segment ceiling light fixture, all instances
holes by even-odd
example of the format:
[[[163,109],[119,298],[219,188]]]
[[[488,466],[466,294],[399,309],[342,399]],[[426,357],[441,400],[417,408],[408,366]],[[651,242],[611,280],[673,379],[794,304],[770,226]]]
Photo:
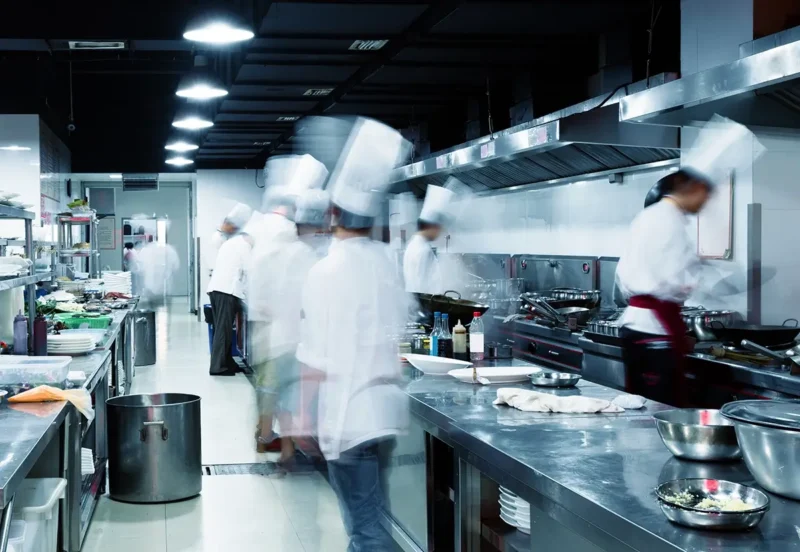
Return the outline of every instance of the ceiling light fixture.
[[[230,13],[207,13],[190,21],[183,36],[187,40],[217,45],[229,44],[252,39],[255,35],[240,17]]]
[[[16,145],[11,145],[7,146],[4,146],[0,147],[0,150],[9,151],[29,151],[32,149],[29,147],[22,146]]]
[[[114,179],[122,179],[124,175],[120,174],[109,174],[109,178]]]
[[[198,100],[207,100],[225,96],[229,93],[224,87],[220,79],[209,70],[207,57],[203,55],[197,55],[194,59],[194,69],[189,73],[182,77],[175,95],[184,98]]]
[[[200,130],[210,128],[215,123],[199,116],[186,116],[175,120],[172,124],[174,127],[187,130]]]
[[[164,149],[168,150],[182,153],[196,150],[200,147],[196,144],[192,144],[182,141],[177,141],[166,145]]]
[[[171,158],[166,160],[166,163],[175,166],[184,166],[189,165],[194,163],[193,160],[182,157]]]

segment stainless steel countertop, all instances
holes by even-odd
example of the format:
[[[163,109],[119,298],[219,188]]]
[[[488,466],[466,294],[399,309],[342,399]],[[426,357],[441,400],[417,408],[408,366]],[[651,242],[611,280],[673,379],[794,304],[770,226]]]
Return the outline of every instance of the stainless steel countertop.
[[[621,544],[646,552],[676,551],[693,552],[782,552],[800,549],[800,531],[796,526],[800,513],[800,503],[770,495],[772,507],[758,528],[746,533],[722,533],[697,531],[671,524],[662,513],[652,491],[662,481],[683,477],[718,477],[755,485],[744,464],[718,464],[683,462],[672,457],[658,435],[650,414],[669,407],[649,401],[645,409],[617,414],[547,414],[522,412],[509,407],[492,405],[498,386],[475,386],[458,382],[451,378],[425,376],[406,385],[413,413],[447,434],[451,441],[484,461],[483,471],[490,477],[505,478],[503,483],[534,503],[538,494],[559,507],[547,512],[557,519],[578,518],[591,524],[591,530],[613,548]],[[580,394],[586,396],[610,399],[620,392],[595,384],[582,381],[576,389],[549,391],[558,395]],[[496,361],[495,365],[526,365],[524,361]],[[529,383],[505,385],[533,389]]]
[[[125,309],[112,310],[111,317],[112,315],[112,321],[108,328],[103,341],[98,345],[97,350],[106,350],[110,349],[120,332],[123,323],[127,315],[133,310],[137,308],[138,303],[138,299],[134,299],[132,305]]]
[[[53,437],[57,435],[59,427],[64,420],[69,406],[67,402],[11,404],[5,399],[0,406],[0,507],[5,507]],[[101,379],[105,362],[110,355],[110,350],[72,358],[69,369],[73,371],[83,371],[88,375],[83,387],[91,391]]]

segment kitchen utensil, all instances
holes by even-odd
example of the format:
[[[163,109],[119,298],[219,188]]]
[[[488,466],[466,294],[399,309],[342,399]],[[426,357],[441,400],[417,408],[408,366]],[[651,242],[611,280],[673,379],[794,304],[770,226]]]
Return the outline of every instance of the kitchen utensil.
[[[558,309],[556,311],[561,317],[567,320],[574,318],[577,326],[585,326],[589,320],[595,313],[596,311],[581,307],[567,307]]]
[[[653,416],[656,421],[656,426],[664,444],[673,455],[679,458],[701,461],[715,461],[734,460],[741,457],[741,452],[738,444],[734,425],[720,414],[718,410],[686,409],[676,409],[655,413]]]
[[[778,361],[783,365],[789,366],[793,365],[800,366],[800,352],[795,348],[788,349],[784,352],[777,352],[757,344],[749,340],[742,340],[741,345],[744,348],[764,355]]]
[[[793,342],[800,333],[800,326],[785,326],[790,322],[798,323],[797,319],[788,319],[781,325],[756,325],[743,322],[737,322],[729,326],[717,321],[710,322],[709,327],[719,341],[738,343],[747,340],[766,347]]]
[[[542,370],[541,368],[533,367],[481,367],[476,369],[478,378],[486,378],[490,384],[496,384],[520,382],[528,380],[531,374]],[[461,368],[448,371],[449,375],[465,383],[473,383],[473,368]]]
[[[404,356],[412,366],[425,373],[431,375],[445,375],[450,371],[456,368],[465,368],[471,366],[471,362],[422,354],[405,354]]]
[[[664,482],[656,488],[655,492],[663,512],[670,521],[682,525],[695,528],[732,531],[749,529],[757,525],[770,508],[770,499],[766,494],[755,488],[728,481],[713,479],[683,479]],[[701,509],[696,506],[705,499],[720,500],[724,501],[732,498],[739,499],[751,508],[744,511],[721,511]]]
[[[800,431],[800,400],[743,400],[726,403],[720,411],[723,416],[734,422],[754,424],[777,429],[793,431]]]
[[[542,372],[531,374],[531,383],[536,386],[553,387],[573,387],[581,380],[581,376],[576,374],[563,373],[559,372]]]
[[[422,294],[418,293],[413,294],[417,302],[426,314],[432,318],[434,312],[448,313],[452,327],[456,324],[459,319],[463,321],[472,320],[474,312],[478,312],[482,315],[489,309],[489,305],[461,299],[461,294],[454,291],[447,291],[441,295]],[[452,293],[454,297],[447,295]]]
[[[513,357],[512,343],[487,342],[485,345],[485,359],[509,359]]]

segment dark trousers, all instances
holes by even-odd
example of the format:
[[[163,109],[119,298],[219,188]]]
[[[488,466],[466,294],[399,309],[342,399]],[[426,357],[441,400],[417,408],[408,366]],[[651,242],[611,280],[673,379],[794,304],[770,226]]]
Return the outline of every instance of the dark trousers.
[[[639,332],[626,328],[621,328],[620,333],[623,343],[623,360],[626,370],[626,391],[659,402],[678,407],[683,406],[687,402],[686,383],[684,376],[684,357],[674,349],[668,337]]]
[[[214,324],[214,336],[212,341],[210,370],[210,374],[219,374],[238,367],[231,354],[233,335],[233,325],[236,317],[242,310],[240,299],[232,295],[219,292],[210,292],[210,298],[212,307]]]
[[[393,438],[379,441],[372,441],[342,452],[338,459],[328,462],[328,471],[331,484],[338,498],[345,528],[350,538],[350,543],[346,552],[391,552],[395,550],[392,539],[380,523],[378,513],[384,506],[385,501],[381,481],[381,450],[394,444]]]

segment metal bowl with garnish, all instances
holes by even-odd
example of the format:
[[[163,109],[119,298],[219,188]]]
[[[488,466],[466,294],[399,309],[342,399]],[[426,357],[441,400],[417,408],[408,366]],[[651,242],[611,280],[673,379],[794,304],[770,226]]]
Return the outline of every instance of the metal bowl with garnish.
[[[531,381],[533,385],[548,387],[573,387],[580,381],[581,377],[580,375],[567,373],[555,372],[546,372],[543,371],[531,374]]]
[[[685,526],[713,530],[733,531],[750,529],[758,524],[770,508],[770,499],[765,493],[755,488],[728,481],[713,479],[680,479],[663,483],[656,488],[655,492],[663,512],[670,521]]]

